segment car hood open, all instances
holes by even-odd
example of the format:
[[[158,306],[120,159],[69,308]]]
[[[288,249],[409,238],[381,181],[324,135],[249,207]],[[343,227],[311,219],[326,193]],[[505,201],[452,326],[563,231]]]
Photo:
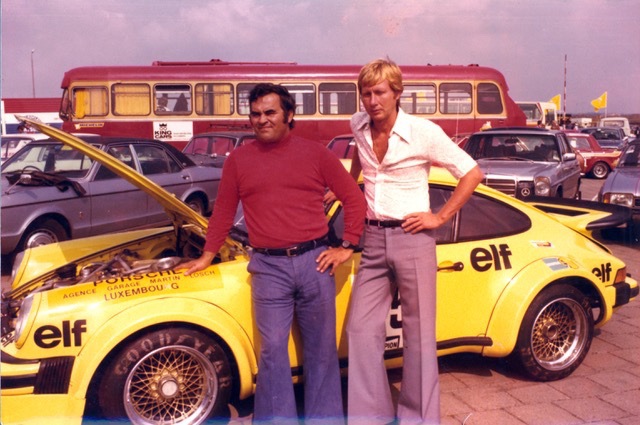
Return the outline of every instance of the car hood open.
[[[23,116],[16,115],[16,118],[27,123],[41,132],[58,141],[79,151],[108,168],[115,173],[152,197],[162,205],[176,228],[188,225],[197,232],[204,236],[206,232],[208,220],[154,182],[107,153],[98,149],[75,136],[61,130]]]

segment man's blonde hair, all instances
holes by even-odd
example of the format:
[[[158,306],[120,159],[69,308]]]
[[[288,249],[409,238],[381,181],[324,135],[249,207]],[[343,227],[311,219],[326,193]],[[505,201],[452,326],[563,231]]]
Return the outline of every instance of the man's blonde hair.
[[[370,86],[378,84],[383,81],[387,80],[391,88],[395,93],[399,94],[403,92],[402,74],[400,68],[393,61],[388,58],[384,59],[377,59],[365,65],[361,70],[358,79],[358,89],[361,94],[364,86]]]

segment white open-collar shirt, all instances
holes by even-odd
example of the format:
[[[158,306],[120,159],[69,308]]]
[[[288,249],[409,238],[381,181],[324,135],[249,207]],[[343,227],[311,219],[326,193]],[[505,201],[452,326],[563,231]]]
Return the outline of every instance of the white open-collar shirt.
[[[430,167],[435,163],[445,168],[458,180],[478,164],[470,156],[453,142],[439,126],[428,120],[407,114],[400,108],[388,142],[388,149],[381,163],[374,154],[369,115],[365,111],[354,114],[351,120],[351,128],[356,140],[360,160],[362,168],[367,206],[367,218],[379,220],[401,220],[410,213],[430,211],[428,183]]]

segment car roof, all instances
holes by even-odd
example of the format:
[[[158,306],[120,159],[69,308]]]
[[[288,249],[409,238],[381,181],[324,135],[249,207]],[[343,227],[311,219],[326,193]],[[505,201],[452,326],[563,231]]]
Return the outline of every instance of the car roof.
[[[549,134],[554,135],[562,132],[562,130],[554,130],[542,128],[532,127],[498,127],[494,128],[483,130],[477,132],[472,135],[473,136],[485,134],[529,134],[533,135],[536,134]]]
[[[175,155],[176,158],[186,166],[197,166],[194,162],[177,148],[169,144],[156,139],[135,138],[129,137],[107,137],[98,135],[85,134],[81,135],[73,135],[86,142],[94,144],[98,144],[109,147],[109,146],[123,143],[132,144],[144,144],[161,145]],[[26,146],[36,146],[49,144],[54,145],[63,144],[60,141],[49,138],[50,139],[36,140],[31,142]]]

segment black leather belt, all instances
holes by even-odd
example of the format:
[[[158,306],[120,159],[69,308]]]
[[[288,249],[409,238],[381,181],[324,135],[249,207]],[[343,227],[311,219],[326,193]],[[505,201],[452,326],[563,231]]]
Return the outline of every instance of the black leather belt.
[[[374,220],[365,218],[365,224],[372,226],[386,228],[390,228],[401,227],[403,222],[402,220],[384,220],[382,221],[378,220]]]
[[[328,239],[326,235],[321,238],[310,241],[304,242],[294,246],[286,248],[253,248],[254,251],[260,253],[267,255],[274,256],[286,256],[288,257],[297,256],[312,250],[320,246],[324,246],[328,245]]]

